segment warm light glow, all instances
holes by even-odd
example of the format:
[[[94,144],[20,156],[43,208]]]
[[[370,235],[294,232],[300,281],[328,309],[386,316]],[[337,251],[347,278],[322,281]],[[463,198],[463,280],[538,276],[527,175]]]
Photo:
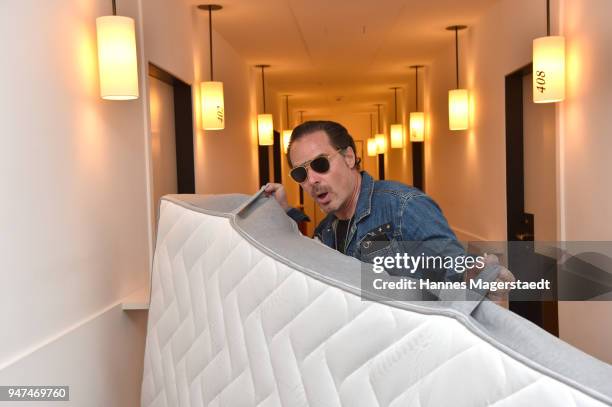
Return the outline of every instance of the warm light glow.
[[[273,128],[273,119],[272,114],[258,114],[258,137],[259,145],[264,146],[274,145]]]
[[[367,140],[367,155],[371,157],[376,156],[378,152],[378,148],[376,139],[374,138],[370,138],[368,139]]]
[[[565,97],[565,38],[561,36],[548,36],[535,39],[533,42],[533,95],[535,103],[549,103],[562,101]]]
[[[424,142],[424,130],[425,126],[424,121],[424,112],[410,112],[410,142]]]
[[[288,152],[289,142],[291,137],[292,131],[293,130],[284,130],[282,134],[283,142],[283,148],[286,155]]]
[[[468,98],[468,93],[467,89],[454,89],[449,91],[449,126],[450,130],[464,130],[468,128],[469,119]]]
[[[135,24],[132,18],[121,16],[104,16],[96,18],[99,77],[100,77],[100,94],[103,99],[116,100],[127,100],[139,98],[136,43],[135,36]]]
[[[376,133],[375,138],[377,145],[377,150],[378,154],[382,154],[387,152],[387,139],[385,134],[377,134]]]
[[[401,124],[391,124],[390,128],[391,148],[403,148],[404,144],[404,134],[403,125]]]
[[[200,91],[202,115],[202,126],[204,130],[220,130],[224,129],[224,104],[223,83],[215,81],[200,82]]]

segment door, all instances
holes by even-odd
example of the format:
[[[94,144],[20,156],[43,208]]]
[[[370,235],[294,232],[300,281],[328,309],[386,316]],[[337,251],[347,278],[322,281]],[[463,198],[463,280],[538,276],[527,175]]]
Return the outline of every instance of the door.
[[[153,77],[149,77],[150,112],[151,130],[151,150],[153,173],[153,197],[156,208],[156,222],[158,219],[158,207],[160,198],[165,194],[178,194],[177,179],[176,156],[173,86]]]

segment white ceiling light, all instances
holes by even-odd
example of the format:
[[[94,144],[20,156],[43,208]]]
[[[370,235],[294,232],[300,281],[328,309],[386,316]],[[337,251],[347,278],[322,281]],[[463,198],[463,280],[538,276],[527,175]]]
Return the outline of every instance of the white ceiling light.
[[[565,38],[562,36],[550,36],[550,5],[549,0],[546,1],[547,11],[547,36],[534,39],[533,44],[533,99],[535,103],[553,103],[565,100]]]
[[[259,114],[257,119],[258,125],[258,142],[260,146],[268,146],[274,144],[273,125],[273,119],[272,114],[266,114],[265,86],[265,82],[264,69],[270,66],[261,64],[255,66],[261,69],[262,81],[263,114]]]
[[[456,67],[456,88],[449,91],[448,101],[449,107],[449,130],[467,130],[469,123],[469,113],[468,90],[459,88],[459,65],[458,42],[458,31],[468,28],[464,25],[456,25],[445,28],[455,32]]]
[[[404,131],[402,123],[398,123],[397,110],[397,90],[400,87],[393,87],[391,88],[394,92],[394,109],[395,117],[394,124],[391,125],[390,128],[391,148],[403,148],[404,144]]]
[[[286,107],[285,105],[286,114],[285,131],[284,129],[282,133],[284,154],[287,154],[290,140],[292,132],[292,129],[290,129],[290,124],[289,108],[288,99],[290,95],[284,95],[286,99],[285,101]]]
[[[415,111],[410,113],[410,142],[424,142],[424,112],[419,111],[418,96],[418,69],[424,67],[421,65],[414,65],[410,67],[415,68]]]
[[[134,19],[128,17],[116,15],[116,2],[112,0],[112,15],[99,17],[96,20],[97,43],[100,90],[101,98],[109,100],[130,100],[139,98],[137,56]]]
[[[202,122],[202,126],[204,130],[220,130],[224,129],[224,94],[222,82],[213,80],[213,52],[212,29],[212,11],[222,9],[221,5],[208,4],[204,5],[199,5],[198,8],[204,10],[208,10],[209,20],[209,51],[210,73],[210,81],[200,82],[200,95]]]

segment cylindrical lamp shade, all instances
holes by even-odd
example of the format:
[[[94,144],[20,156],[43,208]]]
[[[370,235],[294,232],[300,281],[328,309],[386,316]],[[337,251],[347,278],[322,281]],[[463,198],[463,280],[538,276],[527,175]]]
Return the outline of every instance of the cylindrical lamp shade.
[[[224,129],[224,105],[223,82],[209,81],[200,83],[200,90],[202,114],[202,126],[204,130],[220,130]]]
[[[274,145],[273,126],[273,118],[272,114],[259,114],[257,122],[258,122],[258,139],[259,145],[264,146]]]
[[[424,142],[424,112],[410,112],[410,142]]]
[[[374,138],[371,138],[367,139],[367,155],[371,157],[372,157],[376,156],[378,152],[378,148],[376,139]]]
[[[288,149],[291,136],[292,132],[292,130],[284,130],[282,133],[283,144],[283,148],[286,155],[288,153]]]
[[[401,124],[391,124],[390,128],[391,148],[403,148],[404,144],[404,136],[403,125]]]
[[[375,137],[376,142],[377,146],[377,150],[378,154],[382,154],[387,152],[387,142],[386,135],[384,134],[376,134]]]
[[[548,36],[535,39],[533,42],[533,95],[535,103],[549,103],[562,101],[565,97],[565,38],[561,36]]]
[[[117,100],[124,100],[137,99],[139,96],[136,43],[135,36],[135,25],[133,19],[125,16],[105,16],[96,18],[98,59],[100,86],[100,91],[102,99]]]
[[[468,89],[454,89],[449,91],[449,130],[464,130],[468,129],[469,118],[468,99]]]

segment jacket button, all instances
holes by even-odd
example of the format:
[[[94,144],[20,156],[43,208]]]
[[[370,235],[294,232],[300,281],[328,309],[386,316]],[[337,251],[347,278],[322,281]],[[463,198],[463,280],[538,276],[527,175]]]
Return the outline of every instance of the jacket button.
[[[368,248],[370,247],[370,243],[368,240],[367,242],[363,242],[362,244],[363,248],[367,249]]]

